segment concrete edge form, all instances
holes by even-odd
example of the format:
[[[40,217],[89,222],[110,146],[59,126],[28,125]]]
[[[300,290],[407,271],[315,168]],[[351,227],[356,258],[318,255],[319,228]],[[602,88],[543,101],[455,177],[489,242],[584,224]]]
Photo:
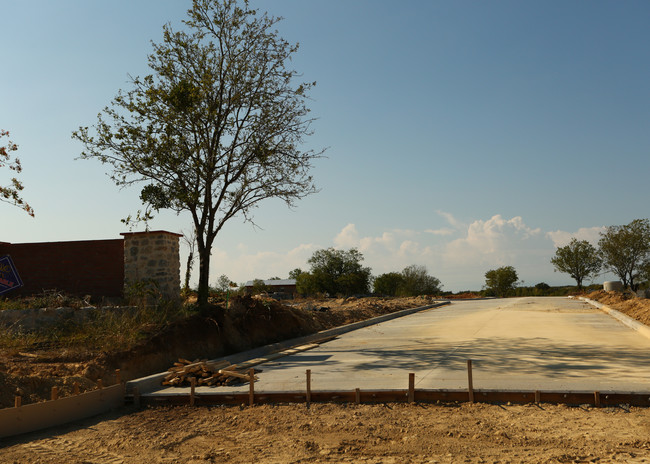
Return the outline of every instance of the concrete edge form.
[[[232,364],[236,364],[256,358],[260,358],[270,354],[279,352],[294,347],[314,342],[325,339],[330,339],[345,333],[369,326],[415,313],[449,304],[452,303],[448,300],[429,305],[397,311],[361,321],[295,338],[215,359],[207,361],[211,362],[227,361]],[[162,381],[169,372],[162,372],[138,379],[132,380],[126,383],[126,395],[132,395],[136,387],[139,394],[144,394],[160,388]]]
[[[197,406],[218,405],[248,405],[261,404],[326,402],[331,403],[362,403],[373,404],[391,402],[407,402],[440,403],[459,402],[537,404],[544,403],[575,405],[589,404],[598,407],[619,405],[624,404],[645,407],[650,407],[650,392],[574,391],[537,391],[476,389],[472,391],[456,389],[444,390],[416,389],[410,391],[406,389],[388,390],[355,390],[343,391],[310,391],[308,397],[305,391],[269,392],[253,393],[252,398],[249,393],[205,393],[193,395],[180,393],[144,396],[140,399],[141,405],[159,406],[166,405],[193,405]]]
[[[635,330],[647,338],[650,338],[650,327],[624,314],[601,303],[584,297],[579,297],[579,299],[584,301],[594,306],[613,317],[621,322],[625,325]]]
[[[31,432],[87,418],[104,413],[124,405],[124,387],[121,383],[111,386],[77,395],[39,403],[29,404],[17,407],[0,409],[0,438]]]

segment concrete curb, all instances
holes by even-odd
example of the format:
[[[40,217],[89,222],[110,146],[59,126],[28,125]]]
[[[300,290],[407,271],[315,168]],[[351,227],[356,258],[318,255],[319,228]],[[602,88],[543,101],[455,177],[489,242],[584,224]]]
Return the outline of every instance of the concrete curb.
[[[625,325],[635,330],[647,338],[650,338],[650,327],[649,327],[642,323],[633,319],[626,315],[599,302],[583,297],[578,298],[594,306],[613,317],[621,322]]]
[[[398,311],[373,318],[322,331],[312,334],[287,340],[246,351],[211,360],[209,362],[227,361],[233,364],[241,363],[251,359],[257,358],[293,347],[310,343],[316,340],[337,336],[355,330],[426,310],[449,304],[451,302],[447,300],[430,305]],[[139,394],[147,393],[155,390],[161,388],[162,381],[169,372],[162,372],[138,379],[133,380],[126,383],[126,391],[127,395],[133,394],[134,388],[137,388]]]

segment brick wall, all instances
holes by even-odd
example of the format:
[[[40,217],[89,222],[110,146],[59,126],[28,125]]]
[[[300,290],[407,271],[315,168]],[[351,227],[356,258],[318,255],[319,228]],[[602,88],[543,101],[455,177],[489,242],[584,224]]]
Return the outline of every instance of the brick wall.
[[[17,297],[42,293],[46,289],[79,296],[90,295],[94,297],[123,297],[125,287],[137,282],[153,280],[157,282],[160,293],[169,298],[177,298],[180,294],[180,270],[179,239],[181,235],[163,231],[124,233],[122,239],[32,243],[13,243],[0,242],[0,256],[10,255],[23,282],[24,287],[3,294],[2,297]]]
[[[10,255],[24,284],[22,288],[3,294],[8,297],[21,296],[41,293],[45,290],[55,290],[79,296],[87,295],[113,297],[122,296],[124,277],[124,241],[120,239],[106,240],[31,243],[12,244],[0,242],[0,256]]]

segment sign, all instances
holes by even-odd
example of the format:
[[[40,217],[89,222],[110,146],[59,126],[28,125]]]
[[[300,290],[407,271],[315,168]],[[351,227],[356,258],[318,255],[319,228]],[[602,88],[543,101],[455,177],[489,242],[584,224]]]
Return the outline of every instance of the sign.
[[[17,271],[10,256],[8,255],[0,257],[0,294],[22,287],[23,283],[19,276]]]

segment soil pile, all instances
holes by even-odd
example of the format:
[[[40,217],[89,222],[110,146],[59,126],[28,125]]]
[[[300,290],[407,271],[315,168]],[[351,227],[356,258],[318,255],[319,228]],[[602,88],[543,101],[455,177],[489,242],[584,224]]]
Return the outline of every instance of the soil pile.
[[[601,290],[586,295],[586,297],[604,304],[611,308],[623,313],[632,318],[646,325],[650,325],[650,299],[640,298],[631,293],[609,292]]]

